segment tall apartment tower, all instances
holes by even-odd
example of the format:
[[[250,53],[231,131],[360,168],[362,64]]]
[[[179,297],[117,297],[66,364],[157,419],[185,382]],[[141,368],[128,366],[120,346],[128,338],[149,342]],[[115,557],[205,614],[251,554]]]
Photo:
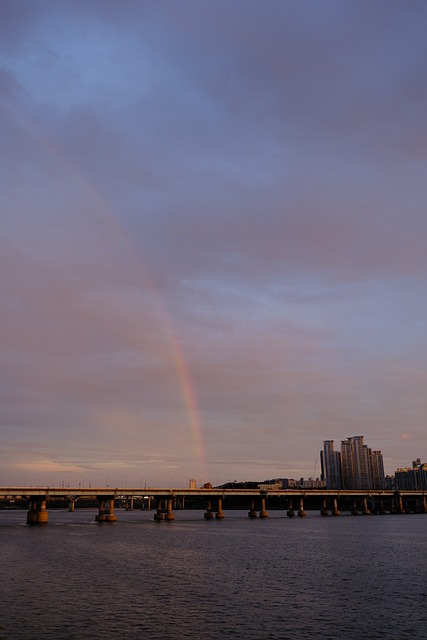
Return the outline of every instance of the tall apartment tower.
[[[385,476],[383,458],[381,451],[372,451],[371,456],[372,484],[372,489],[385,489]]]
[[[341,457],[343,484],[346,489],[368,489],[372,488],[370,457],[370,451],[363,441],[364,436],[352,436],[341,442]]]
[[[324,448],[321,452],[322,478],[326,483],[327,489],[349,489],[360,490],[383,489],[385,485],[385,479],[383,459],[381,451],[373,451],[364,444],[364,436],[352,436],[341,442],[341,452],[334,451],[334,440],[324,441]]]
[[[384,470],[383,459],[381,451],[372,451],[368,446],[364,444],[363,436],[354,436],[349,438],[341,443],[341,457],[343,484],[346,489],[380,489],[384,487]]]
[[[326,440],[324,443],[323,451],[320,452],[322,476],[322,480],[325,480],[327,489],[343,489],[341,470],[341,457],[340,452],[334,450],[334,440]]]

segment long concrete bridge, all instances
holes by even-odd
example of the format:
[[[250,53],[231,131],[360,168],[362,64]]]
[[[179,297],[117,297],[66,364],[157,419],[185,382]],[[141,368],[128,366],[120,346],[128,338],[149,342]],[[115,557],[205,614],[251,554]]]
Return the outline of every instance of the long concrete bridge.
[[[340,503],[351,501],[351,514],[371,514],[373,504],[377,513],[410,513],[409,502],[411,500],[413,512],[427,513],[427,492],[416,491],[364,490],[286,489],[206,488],[137,488],[133,487],[123,488],[99,487],[79,488],[61,487],[0,487],[0,499],[25,498],[29,503],[27,518],[27,524],[46,524],[48,520],[47,501],[57,498],[67,500],[71,511],[78,500],[83,498],[96,500],[98,504],[98,513],[95,518],[98,523],[116,521],[114,510],[116,500],[126,500],[131,510],[135,498],[149,501],[155,498],[156,504],[154,520],[174,520],[173,508],[184,508],[185,499],[191,497],[203,498],[206,505],[205,518],[223,519],[225,515],[223,509],[223,501],[230,497],[239,497],[246,501],[249,507],[248,517],[253,518],[258,517],[267,518],[266,501],[270,498],[285,498],[287,502],[287,515],[303,517],[307,514],[304,509],[304,499],[315,498],[321,505],[320,514],[326,516],[330,513],[335,516],[340,515]]]

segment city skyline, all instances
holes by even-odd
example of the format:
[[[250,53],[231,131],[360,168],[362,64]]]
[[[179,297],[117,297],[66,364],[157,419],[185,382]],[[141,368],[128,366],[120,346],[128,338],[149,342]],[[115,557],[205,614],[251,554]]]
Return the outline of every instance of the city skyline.
[[[343,433],[363,433],[372,450],[382,450],[386,475],[427,451],[426,203],[427,9],[424,2],[309,0],[299,3],[270,0],[266,5],[249,0],[162,2],[115,1],[61,2],[16,0],[0,3],[1,268],[0,411],[0,484],[77,482],[162,485],[185,485],[190,477],[217,485],[235,479],[319,476],[319,451],[325,439],[339,441]]]
[[[333,440],[326,440],[320,452],[322,475],[328,489],[385,489],[385,475],[382,451],[378,450],[372,450],[364,441],[364,435],[354,435],[341,440],[340,452],[335,449]]]

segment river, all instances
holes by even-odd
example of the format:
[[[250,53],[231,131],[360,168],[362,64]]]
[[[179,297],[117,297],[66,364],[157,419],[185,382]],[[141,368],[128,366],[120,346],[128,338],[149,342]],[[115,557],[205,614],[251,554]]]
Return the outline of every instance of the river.
[[[308,512],[307,518],[287,518],[283,511],[271,512],[268,520],[248,519],[246,511],[225,511],[225,520],[204,521],[202,511],[176,511],[174,522],[153,522],[153,511],[118,511],[116,524],[94,524],[95,510],[77,510],[73,513],[51,509],[48,526],[26,526],[24,511],[0,511],[0,636],[2,640],[128,640],[225,640],[229,638],[246,640],[369,639],[427,638],[427,514],[322,517],[316,512]]]

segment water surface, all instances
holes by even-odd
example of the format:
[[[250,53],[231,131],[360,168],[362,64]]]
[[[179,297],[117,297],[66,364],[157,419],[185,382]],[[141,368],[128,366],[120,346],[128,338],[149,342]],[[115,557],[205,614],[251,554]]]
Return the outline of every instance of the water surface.
[[[405,515],[320,517],[317,512],[309,512],[308,518],[287,518],[283,512],[271,512],[268,520],[248,519],[245,511],[226,511],[224,521],[204,521],[202,511],[176,511],[174,522],[153,522],[153,512],[117,511],[118,521],[114,524],[94,524],[95,510],[77,510],[73,513],[50,510],[48,526],[27,527],[24,511],[0,511],[0,552],[1,556],[0,603],[2,634],[9,640],[36,640],[160,639],[164,640],[241,638],[245,639],[377,639],[427,638],[427,568],[427,514]]]

